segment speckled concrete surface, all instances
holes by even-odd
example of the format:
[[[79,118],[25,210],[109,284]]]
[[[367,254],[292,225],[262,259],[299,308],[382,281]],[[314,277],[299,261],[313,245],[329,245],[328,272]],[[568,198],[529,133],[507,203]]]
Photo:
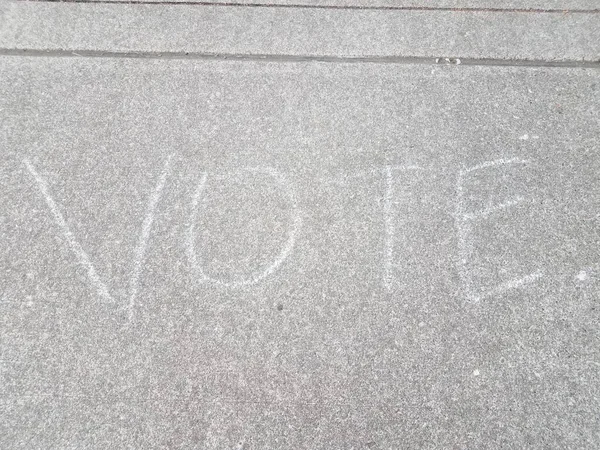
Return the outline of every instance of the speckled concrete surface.
[[[299,6],[320,8],[329,7],[374,8],[472,8],[482,9],[486,8],[503,9],[536,9],[551,10],[598,9],[598,3],[594,0],[430,0],[426,2],[422,0],[268,0],[170,0],[171,3],[177,2],[203,4],[248,5],[252,6],[257,5],[267,7],[278,6],[295,7]],[[152,2],[161,3],[165,0],[131,0],[130,3],[148,3]],[[124,0],[106,0],[106,2],[121,2]]]
[[[45,50],[144,52],[166,52],[193,53],[355,57],[394,56],[596,61],[600,60],[600,14],[561,13],[557,14],[474,11],[417,11],[226,7],[222,6],[105,4],[30,2],[6,2],[0,4],[0,21],[4,16],[4,23],[0,28],[0,47]]]
[[[0,342],[0,449],[251,449],[548,448],[593,449],[599,447],[600,375],[600,146],[600,70],[582,68],[462,66],[458,65],[227,61],[59,57],[0,56]]]

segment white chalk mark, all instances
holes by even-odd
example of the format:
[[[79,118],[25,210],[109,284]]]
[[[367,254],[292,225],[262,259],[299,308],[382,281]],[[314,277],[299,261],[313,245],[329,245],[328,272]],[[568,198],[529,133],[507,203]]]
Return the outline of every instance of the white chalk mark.
[[[85,267],[89,278],[92,284],[96,289],[100,297],[107,301],[112,303],[114,301],[107,288],[98,275],[87,254],[75,238],[62,214],[50,194],[45,180],[37,172],[29,160],[24,159],[23,162],[27,169],[33,177],[36,182],[38,187],[44,198],[48,207],[71,249],[81,265]]]
[[[461,170],[460,174],[464,175],[469,173],[487,168],[492,167],[503,165],[514,164],[527,164],[531,161],[518,158],[513,158],[508,159],[504,158],[500,158],[495,160],[483,162],[483,163]]]
[[[506,209],[510,207],[515,206],[521,203],[525,200],[523,197],[517,196],[515,198],[507,201],[503,203],[500,203],[494,206],[488,207],[479,211],[466,213],[461,214],[462,219],[473,220],[477,219],[484,218],[495,213]]]
[[[478,295],[471,295],[470,300],[474,302],[478,302],[483,299],[489,297],[498,295],[510,290],[518,288],[532,283],[538,280],[543,276],[543,272],[539,270],[521,278],[510,280],[499,285],[492,289],[482,293]]]
[[[468,266],[474,252],[473,243],[469,237],[472,233],[472,220],[481,219],[524,202],[524,197],[518,196],[506,201],[479,211],[471,212],[465,211],[464,202],[464,179],[467,174],[477,171],[498,166],[516,164],[528,164],[530,161],[517,158],[501,158],[485,162],[459,171],[456,186],[457,198],[455,212],[455,222],[458,238],[458,270],[465,294],[470,301],[477,302],[483,298],[499,294],[511,289],[515,289],[533,282],[540,278],[543,274],[539,270],[524,277],[507,281],[488,291],[481,294],[474,293],[472,276]]]
[[[99,296],[108,302],[115,302],[105,283],[100,278],[89,257],[82,247],[75,238],[62,214],[50,194],[46,182],[38,173],[30,162],[25,158],[24,164],[35,180],[55,220],[80,264],[86,268],[89,280],[97,291]],[[135,301],[139,288],[139,280],[141,273],[154,218],[156,207],[161,197],[164,186],[169,173],[170,163],[175,154],[170,154],[167,159],[154,191],[150,194],[148,205],[139,240],[135,252],[132,271],[129,284],[130,288],[130,295],[127,307],[129,322],[133,321]]]
[[[295,244],[296,236],[299,231],[302,222],[296,198],[293,190],[283,175],[273,168],[245,168],[234,173],[245,172],[266,175],[274,179],[287,195],[290,208],[290,220],[287,239],[282,249],[275,259],[263,269],[257,272],[245,279],[234,281],[225,281],[211,277],[205,274],[202,268],[202,263],[198,255],[196,247],[196,225],[200,200],[205,189],[208,176],[206,172],[203,172],[195,192],[192,198],[190,220],[187,239],[187,252],[189,261],[191,266],[200,277],[200,282],[209,282],[228,287],[233,287],[256,284],[276,271],[291,253]]]
[[[387,167],[385,172],[386,182],[386,187],[384,201],[385,227],[385,245],[384,282],[387,290],[391,289],[393,270],[394,235],[395,235],[394,221],[392,215],[393,185],[393,175],[391,167]]]
[[[386,166],[384,170],[385,182],[384,206],[385,226],[385,239],[384,270],[384,284],[387,290],[391,290],[393,279],[393,270],[395,266],[394,261],[394,244],[396,232],[393,215],[393,206],[396,202],[393,202],[394,195],[393,188],[393,175],[394,171],[423,170],[418,166],[410,165],[408,166]]]
[[[156,208],[162,194],[163,189],[170,171],[170,165],[174,154],[170,154],[167,158],[162,172],[158,180],[154,190],[149,197],[148,205],[137,247],[135,251],[135,255],[133,267],[130,279],[130,295],[128,307],[128,322],[132,323],[135,311],[135,301],[138,293],[139,285],[139,280],[141,273],[152,227]]]

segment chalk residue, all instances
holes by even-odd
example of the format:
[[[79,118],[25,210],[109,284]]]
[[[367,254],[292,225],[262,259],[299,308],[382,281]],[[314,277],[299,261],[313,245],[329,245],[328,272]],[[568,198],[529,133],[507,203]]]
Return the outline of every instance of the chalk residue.
[[[161,197],[170,169],[170,164],[174,154],[168,156],[161,174],[156,185],[149,198],[146,214],[142,227],[142,231],[139,238],[138,245],[136,249],[132,273],[130,279],[130,295],[128,307],[128,319],[130,323],[134,320],[135,302],[138,292],[139,280],[143,265],[154,218],[156,207]]]
[[[384,279],[386,288],[389,290],[391,286],[392,280],[393,256],[393,244],[395,232],[393,218],[391,214],[392,210],[393,186],[392,185],[393,179],[391,167],[386,167],[386,188],[384,200],[385,228],[386,232],[385,245],[385,265],[384,263],[385,270]]]
[[[385,182],[384,207],[385,227],[385,241],[384,264],[384,284],[387,290],[391,289],[393,278],[394,241],[395,241],[396,232],[393,215],[393,175],[394,171],[398,171],[421,170],[421,166],[409,165],[407,166],[386,166],[384,170]]]
[[[521,203],[525,200],[522,196],[517,196],[512,199],[502,203],[489,207],[483,209],[479,211],[473,212],[465,212],[462,217],[467,220],[474,220],[484,218],[488,216],[506,209],[510,207],[515,206]]]
[[[502,283],[493,288],[482,293],[476,293],[473,284],[472,274],[468,266],[473,257],[474,249],[474,244],[470,238],[472,231],[472,221],[480,219],[484,219],[495,213],[500,212],[524,202],[523,196],[517,196],[502,203],[497,204],[478,211],[472,212],[465,211],[464,198],[464,180],[467,175],[476,171],[499,166],[515,164],[526,164],[530,161],[517,158],[501,158],[476,165],[459,171],[456,186],[457,197],[455,213],[455,221],[458,237],[458,253],[459,259],[458,266],[459,274],[466,295],[469,300],[475,302],[487,297],[500,294],[508,290],[517,288],[531,283],[542,277],[543,273],[539,270],[520,278],[516,278]]]
[[[104,282],[102,281],[88,255],[75,237],[56,203],[51,196],[46,182],[36,170],[29,160],[24,159],[23,163],[34,179],[54,219],[79,263],[86,268],[88,278],[100,297],[109,302],[115,301]],[[156,207],[162,195],[163,189],[167,179],[173,154],[171,154],[166,161],[163,170],[153,191],[150,195],[141,232],[135,252],[129,286],[130,293],[127,308],[129,323],[134,319],[135,301],[138,293],[139,281],[143,266],[145,256],[154,218]]]
[[[516,158],[500,158],[495,160],[487,161],[477,165],[461,170],[460,172],[463,176],[467,174],[472,172],[477,171],[484,169],[503,165],[518,164],[527,164],[531,162],[528,160],[515,157]]]
[[[301,227],[301,218],[295,194],[290,184],[281,173],[272,168],[247,168],[227,175],[227,177],[234,176],[240,172],[249,172],[269,176],[279,185],[287,197],[290,208],[290,215],[287,239],[280,252],[274,260],[263,269],[243,280],[231,281],[224,281],[207,275],[202,268],[202,263],[196,247],[196,224],[198,217],[198,211],[201,198],[206,186],[208,174],[203,171],[191,202],[191,210],[186,249],[191,268],[197,273],[200,282],[211,282],[219,285],[231,287],[256,284],[276,271],[288,257],[291,253],[295,244],[296,237]]]
[[[530,274],[520,278],[516,278],[502,283],[491,289],[481,294],[477,295],[470,295],[470,301],[477,302],[485,298],[490,297],[501,294],[509,290],[515,289],[532,283],[536,281],[542,277],[543,273],[540,269]]]
[[[33,177],[55,221],[61,230],[67,242],[78,261],[86,270],[91,283],[97,291],[99,296],[108,302],[115,302],[107,288],[98,275],[88,255],[77,241],[70,229],[59,208],[51,196],[46,182],[35,169],[28,159],[24,159],[23,162],[27,169]]]

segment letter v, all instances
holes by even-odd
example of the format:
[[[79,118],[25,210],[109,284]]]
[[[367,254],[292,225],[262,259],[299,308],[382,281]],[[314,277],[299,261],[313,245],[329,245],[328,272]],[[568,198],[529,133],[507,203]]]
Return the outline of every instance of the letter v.
[[[88,255],[75,237],[56,203],[50,194],[47,183],[36,170],[29,160],[24,159],[23,163],[34,179],[54,219],[64,236],[69,246],[80,264],[86,269],[89,280],[101,298],[105,301],[111,303],[115,302],[106,285],[99,276]],[[135,302],[138,292],[139,280],[154,219],[155,209],[161,197],[165,183],[170,171],[170,165],[173,153],[167,158],[162,172],[152,193],[149,198],[140,236],[134,255],[133,267],[129,281],[129,300],[127,305],[128,319],[129,323],[133,322],[135,310]]]

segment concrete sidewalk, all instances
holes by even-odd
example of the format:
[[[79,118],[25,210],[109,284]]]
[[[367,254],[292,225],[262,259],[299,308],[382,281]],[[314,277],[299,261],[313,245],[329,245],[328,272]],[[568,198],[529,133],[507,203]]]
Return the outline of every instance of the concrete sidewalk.
[[[600,399],[600,12],[593,1],[438,1],[433,3],[281,0],[279,5],[154,4],[10,2],[0,3],[0,243],[0,449],[393,449],[598,448]]]

